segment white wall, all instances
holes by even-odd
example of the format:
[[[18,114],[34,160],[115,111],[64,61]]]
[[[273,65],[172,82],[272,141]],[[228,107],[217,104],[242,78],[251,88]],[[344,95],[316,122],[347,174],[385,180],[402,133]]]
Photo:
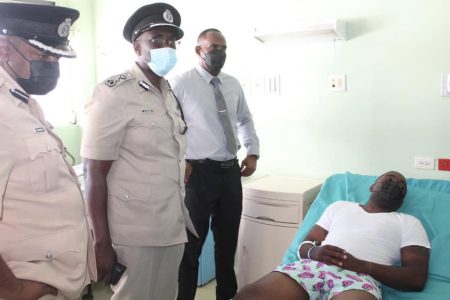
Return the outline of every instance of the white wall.
[[[450,1],[442,0],[425,1],[391,0],[348,0],[344,1],[322,0],[309,1],[281,0],[269,2],[235,1],[172,0],[168,2],[177,7],[182,16],[182,27],[186,33],[178,50],[179,63],[173,73],[180,72],[194,65],[196,61],[193,51],[198,33],[205,28],[215,27],[221,30],[227,38],[229,50],[225,71],[238,77],[244,85],[261,141],[261,156],[258,174],[270,173],[324,178],[333,173],[347,171],[374,175],[394,168],[409,177],[450,179],[450,172],[416,170],[413,163],[415,155],[434,157],[450,157],[450,98],[440,97],[440,77],[442,72],[450,70],[450,17]],[[139,0],[117,1],[95,0],[96,38],[98,81],[129,68],[135,57],[131,47],[122,37],[122,28],[127,18],[135,9],[150,2]],[[338,17],[348,22],[348,40],[343,42],[324,41],[307,43],[295,40],[289,41],[282,45],[261,44],[251,36],[255,27],[289,29],[301,24]],[[281,96],[263,96],[255,86],[263,76],[281,75]],[[327,85],[328,77],[333,74],[347,74],[347,91],[343,93],[330,92]]]

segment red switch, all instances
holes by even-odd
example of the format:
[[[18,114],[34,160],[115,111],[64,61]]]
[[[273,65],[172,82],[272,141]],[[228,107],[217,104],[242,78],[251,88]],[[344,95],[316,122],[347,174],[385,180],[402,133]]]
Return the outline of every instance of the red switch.
[[[450,171],[450,159],[439,158],[438,161],[438,170],[445,171]]]

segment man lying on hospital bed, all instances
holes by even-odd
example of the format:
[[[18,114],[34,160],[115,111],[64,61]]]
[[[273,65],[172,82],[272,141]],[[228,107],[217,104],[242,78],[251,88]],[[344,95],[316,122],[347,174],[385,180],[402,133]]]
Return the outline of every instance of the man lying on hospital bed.
[[[354,202],[338,201],[330,205],[300,245],[298,250],[299,260],[290,264],[278,266],[274,271],[254,283],[243,288],[236,296],[235,300],[250,299],[266,300],[339,299],[352,300],[350,299],[366,300],[381,299],[381,290],[380,283],[401,290],[419,291],[423,289],[427,280],[430,244],[426,232],[418,219],[410,215],[395,212],[400,208],[407,193],[406,181],[403,175],[397,172],[391,171],[380,176],[370,187],[371,194],[367,203],[363,205]]]

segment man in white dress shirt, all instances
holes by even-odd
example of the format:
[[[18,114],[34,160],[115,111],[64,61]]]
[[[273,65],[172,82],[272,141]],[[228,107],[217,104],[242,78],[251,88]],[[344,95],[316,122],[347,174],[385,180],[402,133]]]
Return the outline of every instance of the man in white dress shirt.
[[[207,29],[200,33],[195,50],[200,64],[171,81],[173,90],[180,102],[188,128],[187,132],[186,169],[186,195],[185,202],[199,237],[198,239],[188,232],[188,241],[180,267],[178,300],[193,300],[195,296],[199,264],[198,259],[208,232],[210,217],[215,244],[216,284],[216,299],[230,299],[236,294],[237,284],[234,269],[234,263],[242,206],[242,193],[241,176],[250,176],[256,169],[257,160],[259,156],[259,142],[254,125],[241,85],[237,79],[221,71],[226,59],[226,40],[218,29]],[[247,155],[240,165],[236,157],[241,142],[247,150]]]

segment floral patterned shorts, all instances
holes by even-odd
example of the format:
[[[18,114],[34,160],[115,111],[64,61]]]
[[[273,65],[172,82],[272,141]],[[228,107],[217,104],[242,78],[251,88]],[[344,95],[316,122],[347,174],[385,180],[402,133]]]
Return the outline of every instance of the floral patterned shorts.
[[[311,300],[327,300],[342,292],[349,290],[363,290],[375,296],[378,300],[382,299],[381,287],[379,282],[368,275],[347,270],[331,265],[309,259],[302,259],[293,263],[278,266],[274,271],[281,272],[296,280],[309,295]]]

